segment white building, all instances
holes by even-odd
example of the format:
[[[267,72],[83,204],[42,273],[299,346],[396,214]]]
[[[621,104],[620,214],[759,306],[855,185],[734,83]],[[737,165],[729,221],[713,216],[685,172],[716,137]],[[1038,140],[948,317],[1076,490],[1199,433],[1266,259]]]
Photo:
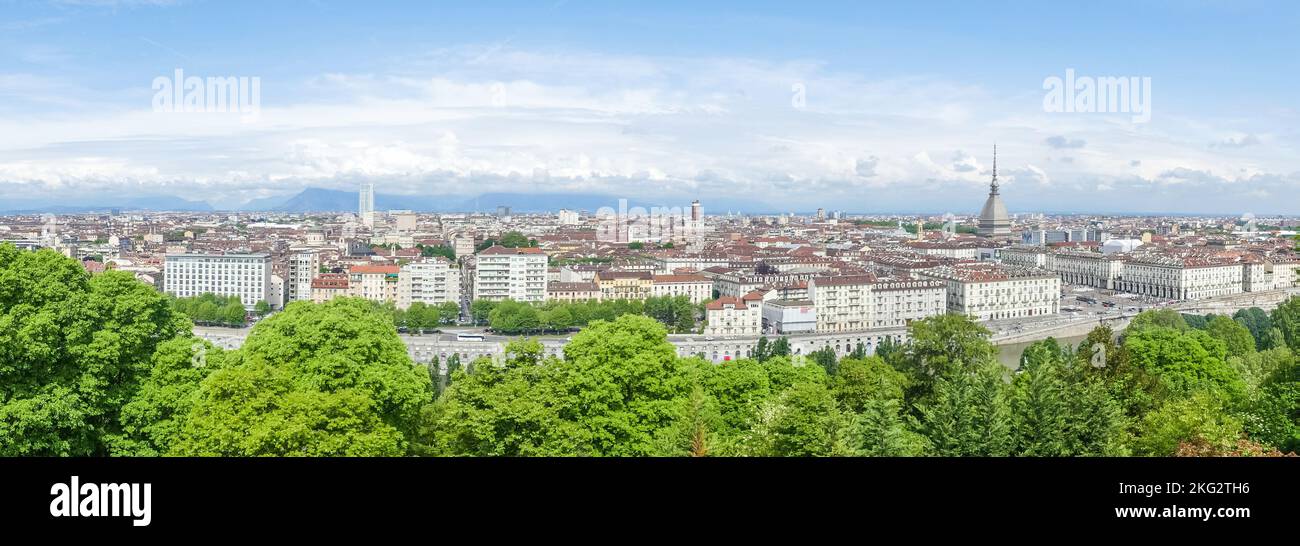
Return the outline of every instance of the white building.
[[[358,214],[363,224],[368,227],[374,227],[374,184],[363,184],[360,189],[359,196],[359,210]]]
[[[1122,274],[1124,261],[1122,257],[1118,255],[1076,250],[1063,250],[1049,256],[1046,269],[1056,272],[1064,283],[1089,286],[1106,289],[1115,289],[1115,281]]]
[[[851,276],[819,277],[808,281],[808,293],[816,308],[817,333],[858,331],[904,325],[912,321],[944,313],[945,303],[943,284],[926,280],[882,280],[872,275],[853,275]]]
[[[764,330],[774,333],[783,334],[810,333],[815,331],[817,323],[817,318],[816,308],[811,300],[770,300],[762,303],[762,318]]]
[[[706,322],[703,333],[708,336],[748,336],[757,335],[761,332],[762,322],[762,311],[763,297],[761,292],[755,291],[738,298],[732,297],[722,297],[715,300],[706,305]]]
[[[474,284],[474,298],[495,301],[509,299],[520,301],[540,302],[546,300],[548,257],[540,248],[508,248],[497,245],[486,249],[477,254]]]
[[[406,310],[412,303],[421,302],[430,305],[437,305],[448,302],[459,303],[461,294],[460,285],[461,281],[460,270],[445,259],[440,257],[419,262],[414,262],[401,266],[397,290],[397,308]]]
[[[312,279],[319,274],[321,264],[319,250],[303,250],[295,252],[289,256],[287,267],[287,286],[285,296],[286,302],[312,299],[311,286]]]
[[[1014,267],[984,263],[969,263],[923,270],[918,274],[940,281],[946,286],[948,311],[970,316],[979,321],[1050,315],[1059,313],[1061,293],[1061,278],[1054,273],[1044,270]]]
[[[688,296],[692,304],[702,303],[711,299],[713,286],[713,282],[708,278],[698,275],[652,275],[651,297],[663,297]]]
[[[238,296],[246,309],[251,309],[260,301],[269,301],[272,277],[271,260],[269,254],[230,254],[218,255],[196,254],[166,254],[164,261],[164,292],[180,297],[192,297],[207,293],[225,296]]]
[[[1213,256],[1193,256],[1183,257],[1158,254],[1135,255],[1124,263],[1122,276],[1116,283],[1117,290],[1155,297],[1179,300],[1193,300],[1240,293],[1245,290],[1245,275],[1250,267],[1250,262],[1244,264],[1232,258]]]

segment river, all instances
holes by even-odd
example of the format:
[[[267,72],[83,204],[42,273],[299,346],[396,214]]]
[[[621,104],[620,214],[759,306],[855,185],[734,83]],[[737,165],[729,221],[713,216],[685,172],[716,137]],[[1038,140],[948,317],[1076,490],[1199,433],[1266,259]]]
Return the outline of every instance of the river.
[[[1024,350],[1034,342],[1031,341],[997,346],[999,362],[1014,370],[1018,367],[1019,360]],[[1058,343],[1076,346],[1087,337],[1085,335],[1069,336],[1056,338]]]

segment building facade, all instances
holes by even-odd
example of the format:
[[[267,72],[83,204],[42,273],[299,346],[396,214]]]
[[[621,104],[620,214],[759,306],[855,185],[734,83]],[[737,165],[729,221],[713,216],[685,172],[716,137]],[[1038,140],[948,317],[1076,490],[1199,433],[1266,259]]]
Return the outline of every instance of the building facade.
[[[474,298],[495,301],[510,299],[517,301],[541,302],[546,300],[548,257],[540,248],[508,248],[497,245],[482,251],[476,255],[476,265],[474,281]]]
[[[253,309],[259,301],[268,301],[271,288],[272,266],[269,254],[223,254],[219,255],[197,254],[167,254],[164,258],[164,292],[180,297],[192,297],[207,293],[223,296],[238,296],[246,309]]]
[[[460,270],[444,258],[435,258],[422,261],[408,263],[401,266],[397,284],[397,299],[396,304],[399,309],[408,309],[412,303],[420,302],[429,305],[438,305],[449,302],[459,304],[461,297],[461,281]]]
[[[1049,271],[979,263],[933,268],[919,273],[924,276],[944,283],[947,295],[947,311],[972,317],[978,321],[982,321],[1050,315],[1060,313],[1061,281],[1059,276]]]

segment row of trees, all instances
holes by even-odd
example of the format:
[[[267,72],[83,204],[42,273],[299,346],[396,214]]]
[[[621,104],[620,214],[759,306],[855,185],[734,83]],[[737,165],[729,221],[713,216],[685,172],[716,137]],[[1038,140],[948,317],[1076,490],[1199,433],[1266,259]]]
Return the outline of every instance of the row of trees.
[[[1028,346],[1015,373],[999,364],[987,330],[965,317],[949,314],[913,323],[908,343],[883,345],[870,357],[862,346],[843,358],[824,348],[805,356],[791,355],[788,339],[760,340],[751,357],[714,365],[699,358],[677,358],[661,324],[633,314],[594,324],[573,338],[562,358],[543,358],[540,345],[527,341],[511,343],[503,366],[480,363],[471,374],[460,370],[426,415],[420,452],[439,455],[742,455],[765,456],[882,455],[992,456],[1257,455],[1294,451],[1299,441],[1300,374],[1283,326],[1269,336],[1283,344],[1260,351],[1246,326],[1228,317],[1210,318],[1205,329],[1191,328],[1179,314],[1166,311],[1141,314],[1121,339],[1106,327],[1096,329],[1076,348],[1049,339]],[[1268,317],[1273,324],[1295,324],[1300,315],[1300,299],[1292,299]]]
[[[517,231],[509,231],[496,238],[489,238],[476,245],[475,251],[478,252],[495,245],[499,245],[508,248],[514,248],[537,247],[538,243],[536,239],[531,239]]]
[[[702,307],[691,302],[688,296],[649,297],[644,300],[620,300],[565,302],[552,301],[537,305],[511,300],[497,302],[477,300],[471,304],[471,314],[476,323],[489,325],[495,332],[505,334],[534,334],[548,332],[561,333],[584,327],[595,321],[602,320],[609,321],[628,314],[650,316],[675,333],[685,333],[694,331],[697,319],[702,313]]]
[[[416,243],[416,248],[420,250],[422,257],[431,257],[440,256],[450,261],[454,262],[456,259],[454,248],[444,245],[438,245],[428,246]]]
[[[216,325],[236,327],[244,327],[247,322],[247,313],[239,296],[222,296],[208,293],[197,296],[185,298],[173,298],[172,303],[175,308],[195,323],[206,325]],[[264,301],[259,301],[255,310],[260,316],[270,312],[270,306]]]
[[[458,323],[460,316],[460,306],[454,302],[446,302],[436,305],[430,305],[423,302],[414,302],[405,310],[397,309],[390,304],[385,307],[393,318],[393,322],[396,327],[412,331],[419,331],[434,330],[443,325],[453,325]]]

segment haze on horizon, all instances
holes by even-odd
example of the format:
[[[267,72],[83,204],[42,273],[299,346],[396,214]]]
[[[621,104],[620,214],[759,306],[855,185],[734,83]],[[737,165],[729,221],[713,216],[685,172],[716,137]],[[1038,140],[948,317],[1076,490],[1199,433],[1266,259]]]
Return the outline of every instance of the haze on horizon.
[[[740,197],[772,206],[770,211],[978,212],[991,174],[991,147],[996,142],[1002,194],[1011,212],[1131,212],[1292,214],[1300,179],[1299,8],[1288,2],[1090,3],[1090,24],[1071,7],[1035,3],[896,5],[745,3],[743,9],[681,2],[615,6],[575,0],[529,3],[396,2],[379,5],[325,1],[299,5],[191,0],[8,0],[0,19],[0,202],[105,200],[170,195],[233,210],[253,200],[291,196],[308,187],[353,191],[365,180],[386,194],[463,196],[492,192],[604,195],[640,200],[719,202]],[[1070,70],[1091,77],[1150,77],[1151,121],[1135,123],[1128,114],[1045,112],[1043,80]],[[153,81],[178,69],[197,77],[260,77],[260,111],[252,119],[235,113],[153,112]]]

